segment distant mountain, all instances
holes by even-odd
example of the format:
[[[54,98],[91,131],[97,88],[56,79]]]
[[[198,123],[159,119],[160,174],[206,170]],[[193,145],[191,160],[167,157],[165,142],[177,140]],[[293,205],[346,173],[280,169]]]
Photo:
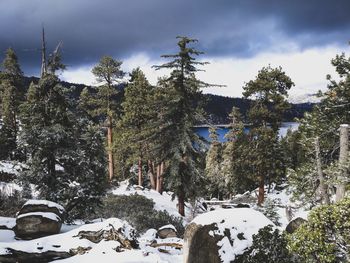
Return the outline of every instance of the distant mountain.
[[[243,117],[246,117],[248,111],[252,102],[251,100],[246,99],[242,98],[238,98],[226,97],[217,95],[209,94],[204,94],[207,101],[205,108],[206,113],[208,113],[210,122],[214,124],[225,124],[230,122],[228,116],[231,111],[233,106],[239,108]],[[284,115],[283,121],[292,121],[296,118],[301,118],[305,112],[311,111],[315,103],[301,103],[295,104],[291,103],[291,107]]]
[[[245,117],[252,101],[247,99],[241,98],[235,98],[222,96],[218,95],[208,94],[204,94],[205,104],[204,109],[208,116],[208,121],[213,124],[225,124],[229,123],[229,118],[228,116],[234,106],[240,109],[242,115]],[[299,118],[302,117],[304,113],[310,111],[315,103],[305,102],[307,103],[291,103],[291,108],[285,113],[284,117],[284,121],[293,121],[295,117]],[[81,92],[87,85],[82,84],[78,84],[62,81],[61,84],[68,88],[75,87],[72,91],[74,97],[78,98]],[[25,77],[25,84],[27,88],[31,82],[37,83],[40,79],[36,77]],[[121,91],[116,98],[116,100],[121,101],[123,97],[124,93],[124,85],[119,85],[118,88]]]

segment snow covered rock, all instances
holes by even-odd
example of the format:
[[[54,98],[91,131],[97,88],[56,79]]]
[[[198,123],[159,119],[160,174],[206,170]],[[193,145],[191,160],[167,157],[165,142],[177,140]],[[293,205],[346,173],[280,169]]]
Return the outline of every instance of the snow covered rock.
[[[307,222],[308,221],[300,217],[298,217],[289,222],[286,228],[286,232],[290,234],[294,233],[303,223]]]
[[[64,213],[64,208],[56,203],[45,200],[28,200],[22,207],[17,216],[16,221],[16,225],[14,229],[17,237],[23,239],[32,239],[41,237],[49,235],[58,234],[60,231],[63,219]]]
[[[252,235],[258,233],[259,229],[269,225],[274,225],[271,221],[258,211],[248,208],[241,208],[237,209],[228,209],[212,211],[201,215],[195,218],[186,228],[184,236],[184,263],[207,262],[216,263],[225,262],[231,262],[235,259],[236,255],[243,254],[246,249],[252,245]]]
[[[32,240],[12,242],[0,242],[0,262],[50,262],[53,260],[60,260],[65,259],[65,262],[119,262],[119,258],[123,258],[124,255],[129,253],[139,246],[136,237],[136,230],[130,226],[127,222],[116,218],[111,218],[101,222],[83,225],[67,232],[56,235],[52,235]],[[107,255],[110,261],[105,260]],[[141,254],[140,250],[136,250]],[[140,261],[132,261],[135,262],[142,262]]]
[[[161,226],[163,227],[159,228],[157,232],[157,236],[162,239],[169,238],[177,237],[177,231],[175,227],[173,225],[169,224],[170,225]]]

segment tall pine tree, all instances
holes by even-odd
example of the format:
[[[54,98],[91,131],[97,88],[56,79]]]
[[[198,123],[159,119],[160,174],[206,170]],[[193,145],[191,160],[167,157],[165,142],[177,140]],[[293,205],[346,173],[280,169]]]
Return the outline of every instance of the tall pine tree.
[[[243,87],[244,91],[243,95],[246,98],[255,99],[248,114],[249,120],[252,125],[250,132],[251,150],[255,157],[252,164],[256,178],[258,179],[259,185],[258,205],[262,204],[264,200],[264,188],[265,182],[270,183],[275,178],[284,173],[283,160],[279,159],[282,155],[278,139],[278,130],[282,121],[283,113],[288,109],[289,105],[286,99],[288,95],[288,91],[294,84],[288,76],[283,72],[281,67],[273,69],[269,66],[261,69],[258,74],[255,80],[251,80]]]
[[[195,78],[195,74],[198,70],[196,66],[207,64],[204,62],[197,62],[194,57],[203,53],[187,45],[198,41],[185,37],[178,37],[178,41],[179,53],[171,55],[164,55],[161,57],[173,59],[171,61],[159,66],[153,66],[157,69],[162,69],[164,68],[172,70],[170,76],[166,81],[169,88],[172,89],[173,96],[168,100],[169,102],[167,109],[167,129],[169,133],[168,148],[166,153],[167,165],[166,170],[167,178],[167,182],[170,188],[176,195],[178,199],[178,208],[181,215],[185,215],[185,201],[191,198],[194,198],[199,189],[199,182],[202,176],[202,171],[200,165],[200,152],[198,148],[201,143],[198,135],[194,132],[193,127],[196,122],[196,116],[199,111],[195,106],[195,101],[201,94],[199,89],[209,85]]]
[[[16,158],[17,147],[18,125],[19,106],[23,99],[23,73],[20,68],[17,57],[13,49],[9,48],[6,52],[5,58],[2,64],[2,70],[0,74],[0,96],[2,124],[0,130],[0,141],[1,147],[0,154],[0,158],[4,159],[9,158],[11,159]]]

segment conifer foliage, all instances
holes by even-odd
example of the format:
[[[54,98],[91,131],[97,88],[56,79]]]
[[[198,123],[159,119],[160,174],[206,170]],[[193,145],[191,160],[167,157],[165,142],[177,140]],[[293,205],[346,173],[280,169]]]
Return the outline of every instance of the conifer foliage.
[[[198,71],[197,66],[207,64],[206,62],[197,62],[194,56],[197,56],[203,53],[187,45],[197,42],[196,40],[185,37],[178,37],[178,41],[179,53],[172,55],[164,55],[161,57],[172,59],[171,61],[159,66],[153,66],[157,69],[167,68],[172,70],[170,75],[165,81],[166,85],[172,90],[173,95],[168,101],[166,125],[170,133],[167,141],[168,147],[166,154],[167,164],[166,170],[167,180],[169,187],[177,196],[179,204],[179,213],[184,216],[185,210],[185,200],[192,198],[196,195],[202,175],[200,160],[200,152],[198,148],[201,144],[198,135],[195,134],[193,127],[196,121],[196,116],[199,112],[195,105],[195,99],[201,95],[200,89],[209,85],[199,80],[195,77],[195,73]]]
[[[2,70],[0,74],[0,98],[2,123],[0,123],[0,159],[10,159],[19,158],[17,148],[17,140],[19,128],[19,105],[22,101],[24,92],[23,87],[23,73],[20,68],[19,62],[14,50],[10,47],[6,52],[6,54],[2,66]]]
[[[70,99],[69,92],[60,83],[59,79],[53,74],[45,73],[38,84],[32,83],[28,91],[26,100],[21,107],[21,119],[23,127],[21,138],[22,146],[28,154],[27,169],[23,173],[21,179],[25,182],[30,182],[36,186],[41,198],[64,204],[70,216],[80,216],[87,212],[91,212],[98,203],[105,190],[105,172],[105,159],[101,132],[95,128],[82,113],[77,112],[75,102]]]
[[[269,66],[261,69],[258,73],[256,79],[248,82],[244,87],[244,91],[243,95],[247,98],[255,99],[251,108],[248,114],[248,118],[252,125],[250,132],[250,150],[253,155],[251,159],[251,165],[254,169],[254,173],[259,183],[259,191],[258,204],[261,205],[264,200],[264,187],[266,180],[269,184],[273,180],[279,177],[285,173],[283,161],[280,157],[283,156],[281,147],[278,141],[278,129],[281,123],[283,114],[289,105],[286,99],[289,90],[294,84],[288,76],[283,72],[281,67],[273,69]]]

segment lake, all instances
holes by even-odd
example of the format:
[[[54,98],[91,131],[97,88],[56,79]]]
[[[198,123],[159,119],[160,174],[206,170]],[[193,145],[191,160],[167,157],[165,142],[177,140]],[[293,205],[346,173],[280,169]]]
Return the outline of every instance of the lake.
[[[279,136],[284,137],[287,133],[288,129],[295,130],[298,128],[299,124],[300,123],[294,122],[283,122],[281,127],[279,130]],[[210,141],[209,134],[209,128],[207,127],[196,127],[195,129],[196,133],[203,137],[207,140]],[[219,140],[220,142],[224,142],[227,140],[224,138],[225,134],[230,130],[228,128],[224,127],[218,127],[217,131],[219,136]],[[245,128],[246,131],[250,130],[248,129],[250,128]]]

